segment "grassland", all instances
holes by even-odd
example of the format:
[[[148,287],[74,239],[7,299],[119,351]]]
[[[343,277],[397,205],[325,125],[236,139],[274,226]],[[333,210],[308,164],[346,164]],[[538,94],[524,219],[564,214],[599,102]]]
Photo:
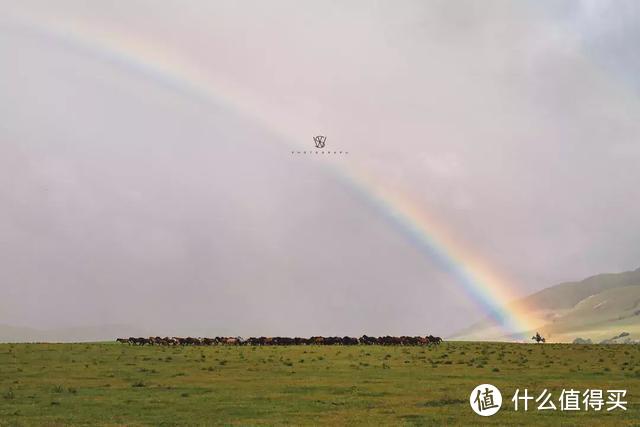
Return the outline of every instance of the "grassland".
[[[364,346],[346,347],[136,347],[111,343],[89,344],[0,344],[0,425],[175,425],[254,424],[401,425],[551,424],[578,425],[640,425],[640,346],[608,345],[470,343],[458,342],[429,348]],[[516,388],[527,388],[537,395],[545,388],[550,390],[556,403],[562,389],[627,389],[628,411],[539,412],[532,406],[528,412],[514,411],[511,399]],[[486,382],[496,385],[502,392],[504,401],[501,411],[485,419],[472,412],[468,401],[471,390],[477,385]]]

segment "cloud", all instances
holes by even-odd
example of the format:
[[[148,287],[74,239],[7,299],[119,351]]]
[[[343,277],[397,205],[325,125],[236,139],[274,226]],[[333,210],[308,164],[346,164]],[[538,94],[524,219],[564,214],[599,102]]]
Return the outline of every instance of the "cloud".
[[[101,52],[56,39],[4,19],[0,51],[14,61],[0,71],[0,183],[1,277],[5,294],[2,322],[38,327],[129,322],[176,333],[309,334],[316,333],[448,333],[482,314],[452,276],[428,254],[421,253],[339,180],[331,167],[363,169],[385,185],[411,195],[412,201],[447,225],[456,239],[513,280],[512,287],[521,295],[563,280],[604,272],[636,268],[636,244],[640,231],[634,224],[640,205],[633,196],[638,178],[637,72],[633,51],[637,10],[633,3],[608,7],[590,3],[536,4],[457,2],[348,3],[306,2],[169,2],[149,8],[149,2],[105,3],[99,6],[70,1],[55,4],[34,2],[6,5],[9,15],[46,26],[52,23],[71,30],[93,29],[93,34],[172,64],[186,64],[213,87],[221,88],[234,99],[203,103],[179,85],[165,84],[153,72],[108,59]],[[350,150],[350,157],[326,162],[291,156],[287,142],[312,147],[311,135],[326,133],[329,145]]]

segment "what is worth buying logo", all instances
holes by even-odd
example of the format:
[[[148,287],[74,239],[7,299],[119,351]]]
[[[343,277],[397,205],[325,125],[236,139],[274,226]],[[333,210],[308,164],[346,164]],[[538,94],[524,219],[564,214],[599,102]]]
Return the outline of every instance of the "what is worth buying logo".
[[[597,412],[626,411],[628,402],[626,389],[609,389],[605,390],[592,388],[584,390],[570,389],[563,388],[560,393],[556,394],[557,399],[553,397],[554,392],[545,388],[538,394],[526,388],[522,389],[518,388],[511,399],[514,411],[529,411],[529,406],[533,406],[538,411],[593,411]],[[474,412],[482,416],[491,416],[498,412],[502,405],[502,395],[498,388],[490,384],[481,384],[474,388],[469,399],[470,405]],[[557,406],[554,401],[558,402]]]
[[[492,416],[500,410],[502,403],[502,396],[498,388],[490,384],[481,384],[474,388],[469,399],[471,407],[478,415],[485,416]]]

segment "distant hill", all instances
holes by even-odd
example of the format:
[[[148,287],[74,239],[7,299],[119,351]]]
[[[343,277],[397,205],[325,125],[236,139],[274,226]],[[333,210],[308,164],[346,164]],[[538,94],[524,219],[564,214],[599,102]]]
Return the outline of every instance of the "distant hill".
[[[563,315],[543,327],[544,332],[551,336],[579,334],[581,338],[593,338],[594,334],[598,335],[598,340],[608,338],[621,332],[630,332],[630,330],[640,329],[640,285],[609,289],[584,299]]]
[[[79,342],[102,341],[110,341],[120,336],[148,336],[148,334],[138,328],[125,325],[108,325],[88,327],[69,328],[48,330],[42,330],[24,327],[18,327],[4,324],[0,324],[0,342]]]
[[[573,307],[581,301],[588,297],[602,292],[611,289],[630,286],[640,286],[640,268],[633,271],[618,273],[599,274],[577,282],[566,282],[542,290],[522,299],[520,303],[534,310],[547,310],[568,309]]]
[[[518,306],[526,307],[539,319],[540,325],[537,329],[552,342],[569,342],[577,338],[590,339],[594,342],[599,342],[610,338],[622,332],[628,332],[631,339],[640,340],[640,269],[628,272],[596,275],[580,281],[562,283],[539,291],[516,302]],[[507,336],[489,320],[485,319],[453,335],[450,339],[493,340],[511,340],[512,337]],[[535,331],[522,331],[528,334]]]

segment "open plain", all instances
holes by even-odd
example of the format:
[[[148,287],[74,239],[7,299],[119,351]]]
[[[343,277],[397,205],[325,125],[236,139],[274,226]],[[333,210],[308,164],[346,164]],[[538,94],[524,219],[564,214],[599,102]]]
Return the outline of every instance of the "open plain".
[[[438,346],[202,346],[137,346],[113,343],[44,344],[0,344],[0,425],[257,425],[310,424],[341,425],[464,425],[491,424],[508,425],[561,423],[568,425],[638,425],[640,418],[640,345],[597,345],[446,342]],[[561,412],[559,398],[562,390],[603,389],[606,402],[606,389],[626,389],[627,410],[583,410]],[[474,387],[483,383],[493,384],[501,390],[503,397],[502,409],[492,417],[480,417],[470,409],[469,396]],[[526,389],[536,398],[545,388],[550,391],[557,410],[537,411],[535,399],[529,403],[529,411],[515,411],[511,399],[516,389]]]

